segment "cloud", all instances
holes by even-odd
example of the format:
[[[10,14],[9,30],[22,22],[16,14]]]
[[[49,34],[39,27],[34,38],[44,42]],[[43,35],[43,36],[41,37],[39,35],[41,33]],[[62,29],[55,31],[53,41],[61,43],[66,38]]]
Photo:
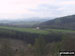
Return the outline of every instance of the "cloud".
[[[75,0],[0,0],[0,18],[22,18],[35,17],[59,17],[67,15],[70,15],[75,13]]]
[[[63,16],[75,14],[75,1],[74,0],[70,0],[66,1],[67,0],[60,0],[62,1],[58,0],[57,0],[53,1],[53,2],[49,4],[50,3],[38,5],[39,6],[35,9],[31,9],[29,10],[35,12],[39,14],[39,16],[44,17],[62,17]]]

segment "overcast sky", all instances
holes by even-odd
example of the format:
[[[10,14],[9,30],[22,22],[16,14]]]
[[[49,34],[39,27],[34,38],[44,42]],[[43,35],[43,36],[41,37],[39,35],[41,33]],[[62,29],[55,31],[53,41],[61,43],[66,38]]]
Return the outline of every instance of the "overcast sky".
[[[37,17],[43,17],[41,18],[48,17],[52,18],[55,17],[62,17],[63,16],[75,14],[75,0],[0,0],[0,19],[3,18],[9,18],[7,19],[11,18],[15,18],[13,19],[18,18],[24,18]]]

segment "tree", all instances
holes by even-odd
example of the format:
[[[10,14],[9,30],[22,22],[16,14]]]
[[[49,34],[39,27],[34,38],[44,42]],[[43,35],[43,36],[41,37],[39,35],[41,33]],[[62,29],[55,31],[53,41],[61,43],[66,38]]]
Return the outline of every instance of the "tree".
[[[34,46],[35,48],[35,56],[45,56],[46,54],[46,43],[43,37],[40,37],[36,39],[35,42]]]
[[[13,51],[10,45],[10,42],[6,40],[4,40],[4,44],[3,42],[0,50],[0,56],[13,56]]]
[[[70,35],[64,38],[62,42],[62,49],[66,51],[75,51],[75,37],[72,33],[72,35]]]

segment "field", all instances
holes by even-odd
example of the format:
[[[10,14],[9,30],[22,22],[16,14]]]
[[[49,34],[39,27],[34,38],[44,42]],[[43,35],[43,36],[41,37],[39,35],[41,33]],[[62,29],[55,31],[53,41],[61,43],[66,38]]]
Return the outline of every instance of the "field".
[[[4,47],[5,45],[3,47],[3,44],[1,43],[8,44],[7,43],[12,45],[6,45],[9,46],[4,50],[6,50],[5,54],[6,53],[7,55],[7,51],[8,51],[9,51],[9,49],[8,47],[9,47],[11,47],[14,52],[17,50],[19,51],[17,53],[16,51],[16,56],[36,56],[33,54],[37,53],[38,55],[38,51],[35,50],[42,50],[43,47],[43,51],[40,52],[44,52],[42,53],[48,52],[44,55],[47,56],[48,53],[50,55],[48,56],[52,55],[55,56],[59,56],[57,55],[60,49],[63,50],[69,49],[70,50],[75,48],[73,48],[75,41],[74,42],[75,38],[73,36],[75,36],[75,31],[71,30],[67,30],[57,29],[43,29],[29,28],[24,28],[12,27],[4,26],[0,26],[0,46],[2,44],[2,47],[0,48]],[[67,33],[69,33],[74,33],[74,35],[73,34],[71,35]],[[7,48],[8,48],[8,50],[7,50]],[[8,54],[10,53],[8,52]],[[0,56],[2,56],[1,54]],[[3,51],[2,52],[3,54]],[[37,52],[34,52],[35,51]]]
[[[54,32],[58,33],[56,32],[67,33],[75,33],[75,31],[73,30],[67,30],[55,29],[46,29],[42,30],[42,29],[30,28],[23,28],[13,27],[1,26],[0,25],[0,29],[2,29],[13,30],[23,32],[35,33],[40,34],[49,34],[51,31],[51,33]]]
[[[13,30],[23,32],[35,33],[40,34],[48,34],[49,32],[45,30],[38,30],[34,28],[23,28],[11,27],[4,26],[0,26],[0,30],[1,29]]]
[[[6,38],[11,38],[18,39],[26,41],[30,43],[32,42],[33,43],[36,38],[40,37],[40,36],[45,38],[47,42],[58,41],[60,41],[64,35],[71,34],[75,34],[75,31],[71,30],[67,30],[57,29],[43,29],[29,28],[24,28],[12,27],[4,26],[0,26],[0,37],[3,38],[3,37]]]

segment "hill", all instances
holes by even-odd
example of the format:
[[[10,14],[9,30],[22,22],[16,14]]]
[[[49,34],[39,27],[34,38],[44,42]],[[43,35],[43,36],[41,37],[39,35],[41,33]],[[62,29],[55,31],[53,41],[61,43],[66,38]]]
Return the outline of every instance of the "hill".
[[[46,28],[59,29],[68,29],[75,30],[75,15],[69,15],[71,16],[67,16],[58,18],[44,22],[39,25],[40,28]]]
[[[46,21],[50,19],[46,18],[40,18],[34,17],[36,18],[25,18],[13,19],[7,20],[9,19],[3,20],[5,19],[1,20],[0,21],[0,26],[8,26],[21,27],[28,27],[26,28],[31,27],[34,25],[37,25],[38,24]]]
[[[68,33],[68,35],[73,34],[75,35],[75,31],[69,30],[62,30],[52,29],[44,30],[38,29],[40,30],[33,28],[24,28],[10,27],[4,26],[0,26],[0,38],[8,38],[13,39],[22,40],[27,43],[32,43],[33,44],[36,38],[40,37],[40,36],[44,38],[46,38],[44,39],[48,42],[55,42],[60,41],[65,34],[67,35]]]

